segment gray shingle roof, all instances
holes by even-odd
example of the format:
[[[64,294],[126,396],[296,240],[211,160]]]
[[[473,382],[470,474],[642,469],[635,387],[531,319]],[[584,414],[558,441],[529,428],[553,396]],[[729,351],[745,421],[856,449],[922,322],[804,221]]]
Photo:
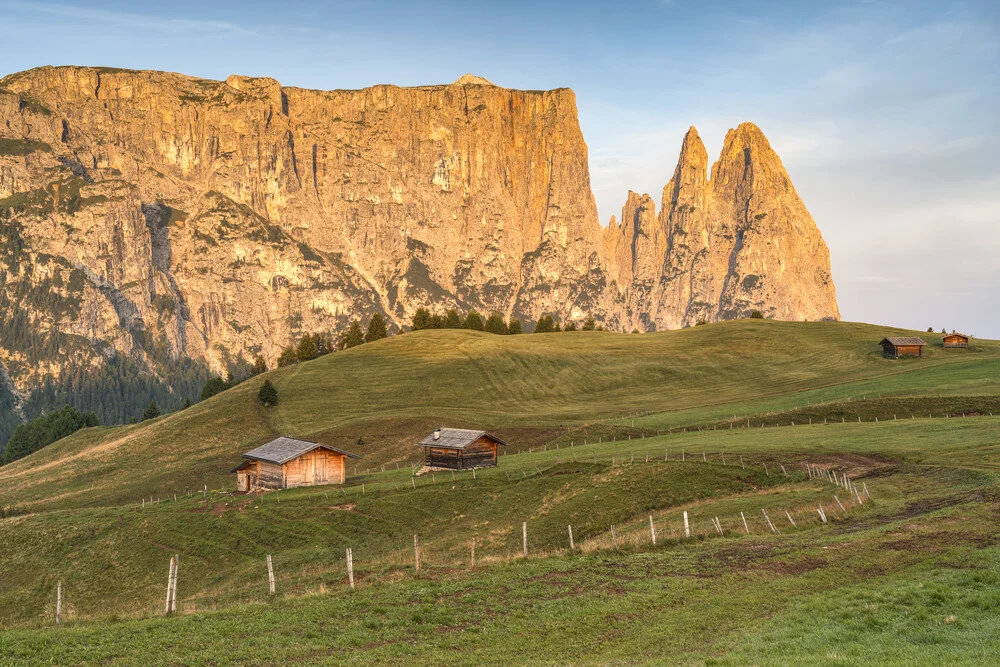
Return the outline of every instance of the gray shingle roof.
[[[278,464],[282,464],[317,448],[322,448],[353,458],[361,458],[356,455],[326,444],[282,436],[243,454],[244,458],[264,461]]]
[[[928,344],[919,337],[886,337],[882,342],[888,341],[890,343],[896,346],[925,346]]]
[[[454,449],[458,450],[463,449],[470,445],[481,437],[485,436],[499,444],[504,445],[508,444],[501,439],[480,430],[446,428],[442,428],[435,432],[440,434],[439,438],[435,439],[433,433],[428,435],[415,446],[432,446],[437,448]]]

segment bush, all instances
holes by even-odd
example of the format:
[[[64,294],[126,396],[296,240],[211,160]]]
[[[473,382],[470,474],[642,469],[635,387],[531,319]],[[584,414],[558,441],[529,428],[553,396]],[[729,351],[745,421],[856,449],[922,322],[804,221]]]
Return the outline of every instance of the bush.
[[[272,407],[278,403],[278,392],[270,380],[265,380],[258,392],[258,398],[262,405],[269,408]]]
[[[707,322],[705,318],[699,318],[696,322],[695,326],[702,326],[707,324]]]
[[[750,318],[753,319],[764,319],[764,316],[761,310],[752,310],[750,314]]]

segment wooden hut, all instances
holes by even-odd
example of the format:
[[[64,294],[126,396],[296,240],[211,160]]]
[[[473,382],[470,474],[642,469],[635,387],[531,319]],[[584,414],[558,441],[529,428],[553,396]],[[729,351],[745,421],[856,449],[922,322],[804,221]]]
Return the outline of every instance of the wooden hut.
[[[953,332],[950,334],[945,334],[943,337],[943,346],[946,348],[968,348],[969,336],[959,333]]]
[[[432,467],[458,470],[496,466],[498,461],[498,446],[508,444],[499,438],[479,430],[439,428],[415,445],[424,449],[426,467]]]
[[[251,491],[259,489],[279,489],[328,484],[343,484],[346,476],[346,458],[361,458],[356,455],[322,443],[286,437],[280,437],[243,454],[245,461],[231,471],[237,473],[238,491]]]
[[[889,337],[883,339],[880,343],[883,349],[883,353],[887,356],[898,358],[902,356],[911,356],[922,357],[922,347],[928,344],[919,337]]]

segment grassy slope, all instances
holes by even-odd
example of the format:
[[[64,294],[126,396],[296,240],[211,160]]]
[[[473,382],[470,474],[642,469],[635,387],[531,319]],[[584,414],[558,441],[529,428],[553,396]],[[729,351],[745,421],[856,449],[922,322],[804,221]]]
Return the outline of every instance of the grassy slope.
[[[631,335],[591,332],[501,337],[467,331],[420,331],[270,373],[281,394],[281,404],[269,415],[252,400],[260,380],[243,385],[186,410],[139,426],[84,431],[0,470],[0,506],[17,505],[25,509],[115,504],[136,501],[144,495],[168,495],[207,485],[212,489],[234,484],[228,470],[239,461],[239,454],[279,433],[317,438],[358,451],[366,457],[361,466],[395,464],[419,458],[411,443],[435,424],[473,425],[501,431],[517,443],[550,440],[557,429],[638,412],[656,413],[636,424],[653,430],[768,410],[784,409],[878,391],[905,394],[1000,394],[1000,343],[982,340],[971,350],[946,351],[932,346],[924,360],[885,360],[876,343],[884,334],[909,332],[851,323],[791,323],[745,320],[657,334]],[[360,434],[369,444],[360,448],[354,442]]]
[[[92,619],[60,630],[26,629],[0,634],[0,655],[14,661],[222,662],[267,664],[292,658],[314,665],[329,662],[496,663],[522,659],[592,663],[700,660],[722,656],[724,662],[990,661],[998,638],[995,474],[1000,470],[1000,419],[987,417],[694,432],[628,440],[621,414],[651,411],[635,423],[650,430],[883,393],[910,396],[1000,394],[1000,346],[990,341],[956,354],[933,348],[925,360],[884,361],[872,343],[889,330],[862,325],[736,322],[650,336],[585,333],[500,338],[462,331],[409,335],[272,373],[283,403],[271,416],[254,407],[253,382],[149,425],[84,431],[0,471],[0,505],[16,504],[35,513],[0,520],[0,622],[21,626],[51,621],[54,579],[64,579],[69,618]],[[300,489],[255,499],[214,491],[207,504],[184,490],[232,483],[223,472],[246,448],[278,431],[348,440],[363,432],[369,461],[406,460],[413,437],[436,422],[495,425],[525,439],[563,443],[562,448],[507,457],[495,472],[412,480],[407,468],[364,476],[365,489]],[[801,461],[834,464],[870,483],[877,502],[821,527],[813,509],[819,501],[832,513],[834,486],[802,477]],[[107,620],[158,614],[166,558],[182,553],[181,619]],[[623,440],[580,446],[580,432],[564,429],[608,418],[600,432]],[[758,517],[763,507],[776,519],[790,510],[800,527],[772,537]],[[351,595],[343,590],[343,548],[354,548],[360,589]],[[262,560],[274,552],[280,597],[266,601]],[[532,554],[552,557],[518,562],[520,520],[530,521]],[[410,547],[413,533],[421,534],[426,570],[415,578]],[[680,544],[680,510],[688,509],[698,540]],[[571,523],[585,556],[566,555],[565,525]],[[135,504],[143,493],[171,497],[174,489],[182,496],[143,509]],[[468,544],[473,536],[483,568],[467,572]],[[648,515],[656,520],[661,544],[648,547]],[[739,511],[746,512],[754,536],[740,536]],[[726,538],[710,537],[713,516],[723,522]],[[624,547],[612,550],[610,525],[614,524]],[[794,473],[789,479],[777,474],[779,462]],[[176,640],[195,631],[199,642]]]

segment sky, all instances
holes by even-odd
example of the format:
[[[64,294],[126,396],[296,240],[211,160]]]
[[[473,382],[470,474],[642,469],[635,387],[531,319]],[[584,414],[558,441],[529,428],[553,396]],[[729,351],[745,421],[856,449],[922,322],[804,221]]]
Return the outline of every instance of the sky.
[[[588,145],[592,183],[602,223],[619,214],[629,189],[652,194],[656,202],[675,165],[684,133],[696,125],[713,161],[727,129],[748,120],[763,128],[829,245],[842,318],[919,329],[956,329],[979,337],[1000,337],[1000,1],[739,1],[649,0],[634,2],[441,2],[358,0],[199,2],[29,2],[0,0],[0,75],[46,64],[79,64],[167,70],[220,80],[233,73],[273,77],[286,85],[323,89],[353,89],[381,83],[417,85],[451,82],[468,71],[504,86],[525,89],[572,88],[576,93],[582,130]]]

